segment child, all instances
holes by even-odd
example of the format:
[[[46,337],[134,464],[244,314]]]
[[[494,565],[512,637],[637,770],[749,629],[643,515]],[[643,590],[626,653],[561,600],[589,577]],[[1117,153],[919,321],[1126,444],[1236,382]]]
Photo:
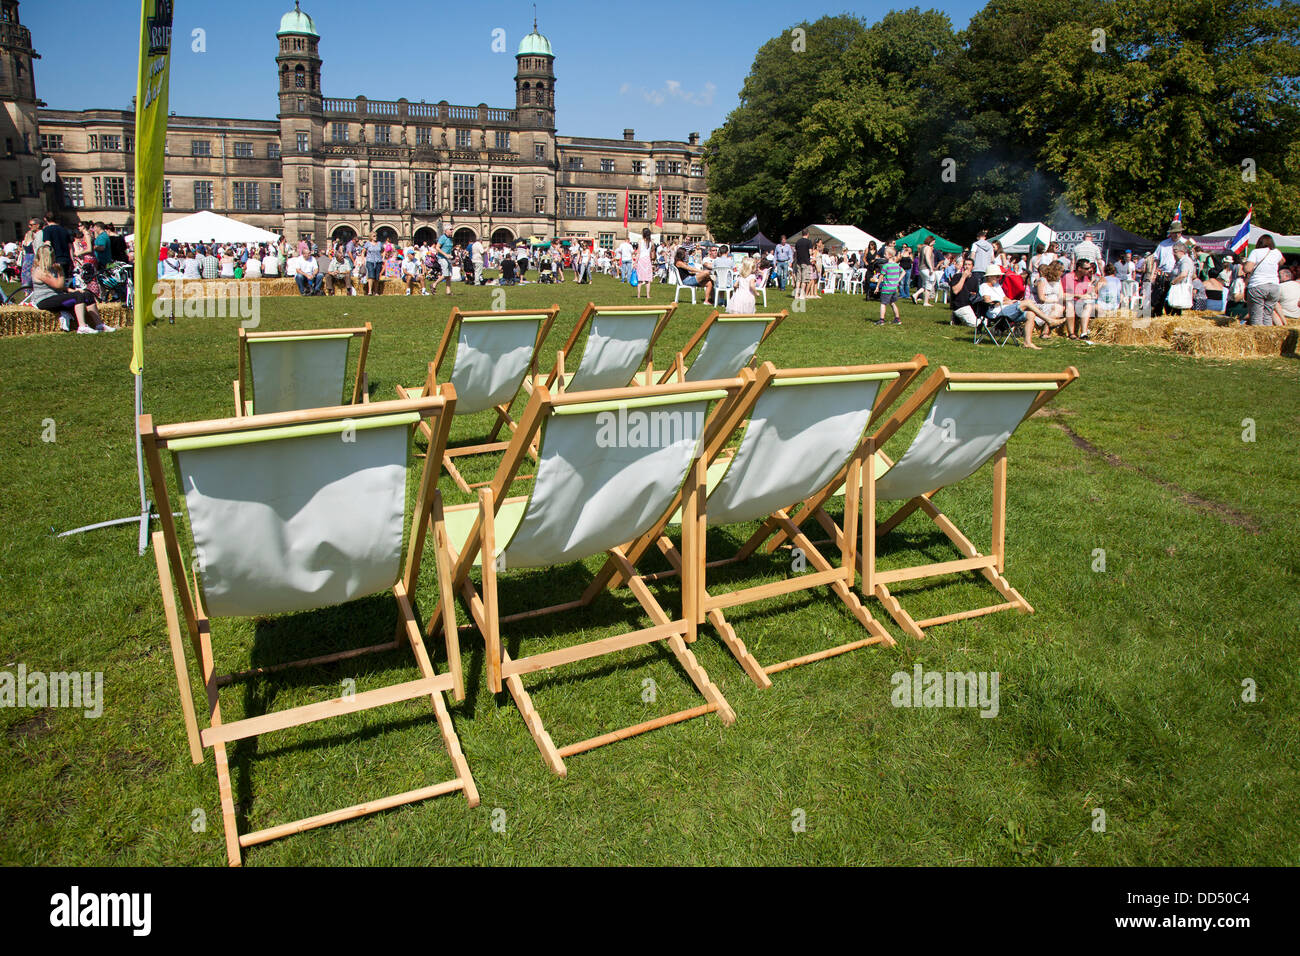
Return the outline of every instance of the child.
[[[885,263],[881,269],[879,286],[880,298],[880,318],[876,321],[875,325],[885,325],[886,306],[892,307],[894,316],[892,324],[901,325],[901,318],[897,302],[903,277],[903,267],[899,264],[896,252],[891,248],[886,252]]]

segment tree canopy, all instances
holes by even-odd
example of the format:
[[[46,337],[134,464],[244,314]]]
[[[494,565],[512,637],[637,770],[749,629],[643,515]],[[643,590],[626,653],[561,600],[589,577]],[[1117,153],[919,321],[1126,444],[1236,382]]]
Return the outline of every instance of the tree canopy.
[[[1300,5],[1294,0],[992,0],[959,32],[942,11],[913,9],[890,12],[873,25],[846,14],[798,24],[761,46],[741,92],[739,105],[708,141],[710,228],[718,235],[735,236],[751,215],[773,235],[812,222],[851,222],[891,236],[924,225],[964,239],[982,224],[994,230],[1019,220],[1110,219],[1135,232],[1159,236],[1179,203],[1193,228],[1220,228],[1254,205],[1257,220],[1283,232],[1300,232]]]

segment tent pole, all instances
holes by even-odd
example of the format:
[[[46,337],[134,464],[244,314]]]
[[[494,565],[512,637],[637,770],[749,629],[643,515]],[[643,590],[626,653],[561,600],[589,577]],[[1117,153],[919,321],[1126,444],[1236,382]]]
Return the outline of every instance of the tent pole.
[[[133,418],[140,511],[138,515],[96,523],[60,533],[56,537],[64,537],[102,528],[132,523],[139,523],[138,550],[139,555],[143,555],[148,548],[150,522],[152,515],[152,504],[147,498],[143,467],[142,444],[138,421],[142,411],[142,373],[135,375],[135,414]]]

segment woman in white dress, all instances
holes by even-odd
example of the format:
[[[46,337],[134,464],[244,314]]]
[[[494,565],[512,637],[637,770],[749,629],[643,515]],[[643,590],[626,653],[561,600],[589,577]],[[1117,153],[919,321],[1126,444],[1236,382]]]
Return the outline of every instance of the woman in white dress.
[[[751,315],[756,313],[756,304],[755,285],[757,277],[754,275],[755,263],[753,258],[747,256],[742,262],[730,296],[726,310],[727,314],[742,314]]]

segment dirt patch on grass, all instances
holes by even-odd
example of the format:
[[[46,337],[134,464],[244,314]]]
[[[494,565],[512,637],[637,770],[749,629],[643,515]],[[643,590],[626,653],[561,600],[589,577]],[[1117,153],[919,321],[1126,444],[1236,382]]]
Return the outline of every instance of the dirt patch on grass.
[[[1212,516],[1231,526],[1241,528],[1253,534],[1260,534],[1259,524],[1253,516],[1229,505],[1205,497],[1190,491],[1173,482],[1153,474],[1140,467],[1125,462],[1119,455],[1106,451],[1080,435],[1062,420],[1061,414],[1043,408],[1039,413],[1048,418],[1053,426],[1065,433],[1076,447],[1091,456],[1100,458],[1113,466],[1134,472],[1175,495],[1180,502],[1192,509]]]
[[[13,740],[24,739],[31,740],[43,737],[51,733],[52,729],[49,718],[52,712],[49,708],[44,708],[29,718],[11,726],[6,732],[6,736]]]

